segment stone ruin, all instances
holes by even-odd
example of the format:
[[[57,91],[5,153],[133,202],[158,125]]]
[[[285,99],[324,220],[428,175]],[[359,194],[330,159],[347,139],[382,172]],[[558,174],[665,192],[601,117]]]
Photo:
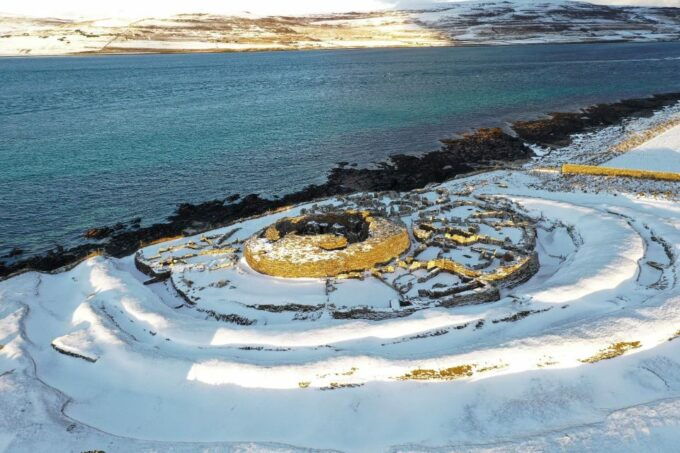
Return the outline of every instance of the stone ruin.
[[[189,306],[216,314],[218,319],[248,324],[262,312],[288,320],[317,319],[325,314],[337,319],[355,318],[382,319],[408,315],[418,310],[433,307],[450,307],[499,300],[502,287],[512,287],[529,279],[539,268],[534,222],[514,203],[502,197],[471,196],[467,193],[450,193],[446,188],[405,193],[388,192],[364,193],[340,197],[294,209],[298,215],[281,218],[268,226],[243,237],[236,229],[224,229],[215,234],[175,241],[172,246],[154,245],[141,250],[134,258],[138,268],[158,281],[167,278]],[[318,280],[324,293],[310,302],[305,293],[296,293],[296,280]],[[256,297],[250,294],[262,285],[280,285],[278,278],[291,283],[285,293]],[[246,232],[252,219],[239,224]]]
[[[346,211],[294,217],[282,219],[251,238],[244,245],[244,256],[248,264],[257,271],[268,275],[291,278],[300,277],[333,277],[343,274],[368,270],[377,265],[387,263],[400,256],[410,245],[409,233],[404,225],[384,218],[371,216],[368,211]]]

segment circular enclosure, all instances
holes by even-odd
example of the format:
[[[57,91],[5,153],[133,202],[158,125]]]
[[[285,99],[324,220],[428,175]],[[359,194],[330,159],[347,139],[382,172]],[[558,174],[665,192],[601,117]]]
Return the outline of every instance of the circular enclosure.
[[[281,277],[331,277],[346,273],[365,270],[390,261],[408,249],[410,245],[409,234],[404,226],[380,217],[373,217],[366,211],[345,211],[336,213],[328,213],[286,218],[280,220],[249,239],[244,246],[244,256],[249,265],[258,272],[269,275]]]

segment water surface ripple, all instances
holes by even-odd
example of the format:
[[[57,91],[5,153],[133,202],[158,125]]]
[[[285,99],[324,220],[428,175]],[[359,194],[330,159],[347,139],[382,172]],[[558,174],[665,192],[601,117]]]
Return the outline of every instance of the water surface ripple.
[[[539,45],[528,46],[331,51],[0,59],[0,256],[16,245],[32,252],[44,251],[56,244],[73,245],[85,228],[143,216],[146,223],[164,219],[178,203],[203,201],[236,193],[279,195],[322,180],[336,161],[369,163],[396,153],[418,153],[437,148],[437,140],[457,132],[550,111],[570,109],[597,102],[680,90],[680,43],[639,44]]]

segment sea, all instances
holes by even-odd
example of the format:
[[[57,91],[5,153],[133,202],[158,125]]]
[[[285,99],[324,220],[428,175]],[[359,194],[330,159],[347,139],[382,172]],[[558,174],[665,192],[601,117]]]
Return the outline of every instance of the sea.
[[[324,180],[329,169],[341,161],[369,165],[399,153],[416,154],[438,149],[438,140],[486,126],[503,126],[514,120],[535,118],[553,111],[569,111],[592,104],[680,90],[680,42],[659,43],[555,44],[542,45],[234,53],[0,58],[0,256],[19,246],[27,255],[81,242],[84,229],[142,217],[144,225],[164,220],[181,202],[198,202],[240,194],[257,193],[273,198]]]

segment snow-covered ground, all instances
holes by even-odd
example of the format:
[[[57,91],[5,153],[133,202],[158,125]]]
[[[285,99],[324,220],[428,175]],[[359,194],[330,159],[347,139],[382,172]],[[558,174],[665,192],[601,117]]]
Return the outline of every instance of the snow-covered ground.
[[[66,9],[59,1],[53,9],[31,9],[29,4],[0,11],[0,55],[54,55],[79,53],[190,52],[383,47],[412,47],[449,45],[631,41],[638,42],[680,40],[680,3],[667,5],[676,8],[661,8],[662,3],[647,2],[639,6],[634,0],[623,6],[611,6],[568,0],[463,0],[448,2],[425,1],[387,2],[312,2],[278,3],[256,2],[244,10],[244,2],[207,5],[196,4],[189,9],[185,3],[150,9],[146,2],[137,2],[140,7],[122,9],[117,3],[112,11],[92,2]],[[106,11],[114,15],[97,15]],[[74,10],[82,14],[65,13]]]
[[[665,172],[675,172],[680,173],[680,125],[675,127],[641,145],[634,149],[604,163],[603,166],[622,168],[640,169]]]
[[[151,246],[142,252],[147,258],[216,239],[226,248],[185,275],[181,262],[171,268],[191,301],[179,296],[170,280],[145,285],[149,277],[136,269],[133,259],[91,258],[70,270],[55,274],[26,273],[0,282],[0,451],[280,451],[327,449],[346,451],[675,451],[680,440],[680,244],[680,211],[678,183],[584,176],[565,177],[549,169],[561,160],[582,161],[602,152],[601,144],[679,116],[677,106],[652,117],[578,138],[564,153],[548,153],[519,168],[456,179],[416,194],[434,203],[446,193],[453,199],[483,197],[513,201],[535,224],[540,268],[531,279],[516,287],[502,289],[500,301],[448,308],[424,305],[418,310],[378,320],[332,317],[335,307],[365,305],[397,313],[400,308],[389,302],[392,290],[373,275],[336,282],[328,300],[328,282],[320,279],[281,279],[254,274],[234,250],[243,239],[280,218],[314,207],[310,204],[242,222],[207,234]],[[651,158],[664,161],[679,150],[680,127],[676,127],[619,159],[634,161],[649,148],[667,150]],[[254,303],[274,306],[299,305],[289,313],[249,306]],[[413,213],[391,212],[409,225]],[[511,242],[522,238],[510,228],[503,232]],[[316,207],[340,204],[340,199],[318,202]],[[220,272],[231,272],[228,283]],[[298,306],[318,306],[310,312]]]

